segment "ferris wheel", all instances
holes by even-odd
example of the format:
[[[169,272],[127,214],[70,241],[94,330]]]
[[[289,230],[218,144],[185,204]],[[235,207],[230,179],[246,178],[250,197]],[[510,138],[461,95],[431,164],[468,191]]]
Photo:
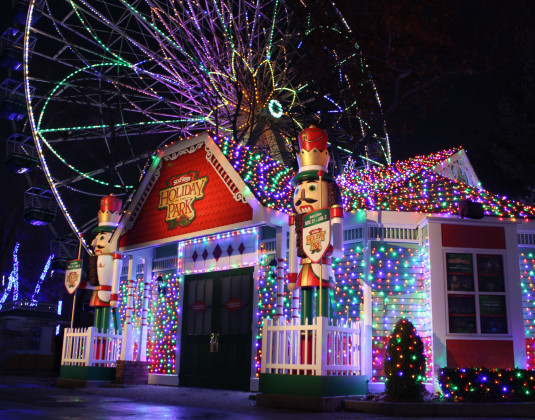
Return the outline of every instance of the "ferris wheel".
[[[99,198],[110,193],[127,197],[133,192],[151,154],[163,145],[208,130],[227,136],[244,145],[263,150],[287,165],[293,165],[297,133],[311,123],[327,126],[337,172],[348,161],[360,158],[377,163],[390,163],[390,151],[378,96],[357,44],[352,40],[350,28],[334,5],[324,6],[328,13],[322,20],[315,20],[305,1],[290,4],[282,0],[30,0],[24,38],[32,41],[31,48],[24,48],[24,84],[30,126],[43,171],[52,191],[72,230],[79,235],[93,226]],[[322,73],[299,68],[305,65],[309,70],[318,64],[319,59]]]

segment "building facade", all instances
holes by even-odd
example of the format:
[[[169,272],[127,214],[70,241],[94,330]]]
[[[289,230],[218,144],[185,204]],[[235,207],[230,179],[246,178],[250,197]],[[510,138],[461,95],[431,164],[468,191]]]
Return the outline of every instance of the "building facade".
[[[346,170],[339,179],[344,202],[344,257],[334,261],[336,318],[362,322],[362,373],[370,378],[369,391],[380,391],[384,388],[383,354],[391,331],[398,318],[407,318],[414,324],[426,347],[428,387],[434,387],[440,367],[532,367],[533,291],[535,239],[534,209],[483,191],[463,149],[446,151],[397,163],[388,168],[367,170]],[[123,315],[128,293],[134,294],[135,353],[146,349],[150,367],[149,383],[204,386],[257,390],[261,359],[262,322],[266,317],[290,316],[291,302],[299,298],[285,290],[283,275],[288,243],[288,214],[291,210],[291,179],[296,173],[264,155],[254,153],[227,140],[206,134],[171,145],[155,154],[142,183],[125,212],[120,250],[132,260],[124,264],[121,289]],[[478,202],[475,210],[470,208],[459,218],[459,210]],[[141,304],[143,295],[149,296],[147,309]],[[148,330],[145,343],[142,322]]]

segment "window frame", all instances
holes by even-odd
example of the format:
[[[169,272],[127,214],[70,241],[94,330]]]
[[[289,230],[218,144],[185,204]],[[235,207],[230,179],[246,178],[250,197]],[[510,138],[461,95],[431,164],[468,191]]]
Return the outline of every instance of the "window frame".
[[[506,252],[497,250],[467,249],[454,248],[456,249],[443,249],[444,275],[444,285],[446,317],[446,331],[448,336],[464,336],[491,337],[511,337],[510,313],[510,309],[507,303],[508,289],[506,259]],[[472,297],[474,309],[475,325],[475,332],[462,332],[452,331],[450,324],[450,298],[455,296],[462,297]],[[481,296],[504,296],[500,299],[496,299],[496,301],[503,299],[503,303],[505,319],[505,324],[506,332],[482,332]],[[470,255],[472,259],[471,265],[472,285],[474,290],[450,290],[451,284],[451,280],[450,275],[457,272],[449,271],[450,266],[448,255],[452,254],[461,256],[464,255]],[[478,267],[478,257],[486,257],[491,261],[494,256],[499,256],[501,261],[501,277],[503,281],[503,290],[493,291],[484,291],[480,289],[480,279],[482,285],[484,277]],[[461,274],[468,276],[468,272],[464,274],[461,267]],[[500,305],[495,306],[500,310]],[[469,268],[465,264],[465,269]],[[458,284],[462,285],[462,281]]]

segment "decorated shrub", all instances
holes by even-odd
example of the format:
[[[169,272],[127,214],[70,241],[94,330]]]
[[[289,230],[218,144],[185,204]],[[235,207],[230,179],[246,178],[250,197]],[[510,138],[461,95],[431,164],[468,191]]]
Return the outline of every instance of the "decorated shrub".
[[[397,322],[387,344],[384,361],[385,378],[385,388],[388,398],[392,400],[418,401],[423,399],[426,364],[424,352],[424,345],[412,323],[406,319],[400,319]]]
[[[515,369],[458,368],[444,368],[440,370],[439,383],[446,400],[457,401],[490,402],[512,402],[535,401],[535,370]]]

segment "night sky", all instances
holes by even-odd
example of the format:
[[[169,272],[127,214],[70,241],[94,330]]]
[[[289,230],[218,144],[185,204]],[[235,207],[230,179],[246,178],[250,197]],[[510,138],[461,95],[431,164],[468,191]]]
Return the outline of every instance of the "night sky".
[[[340,1],[340,6],[352,27],[358,42],[366,55],[383,103],[394,161],[420,154],[426,154],[454,146],[464,146],[484,188],[497,193],[519,197],[526,195],[526,187],[535,184],[528,176],[517,179],[497,164],[501,160],[500,145],[505,142],[505,150],[513,160],[529,153],[521,153],[535,136],[534,101],[526,93],[535,92],[534,73],[529,70],[535,70],[535,51],[529,40],[535,40],[529,22],[534,16],[533,2],[516,0],[512,2],[486,1],[429,1],[426,7],[414,6],[412,1]],[[2,167],[1,173],[3,196],[0,214],[4,219],[8,211],[18,204],[20,208],[28,184],[24,176],[11,174]],[[29,236],[47,252],[52,234],[48,228],[21,227],[19,237]],[[408,95],[395,107],[389,107],[395,101],[395,81],[400,69],[409,70],[411,75],[404,79],[402,92],[416,90],[416,94]],[[1,261],[1,272],[10,272],[12,245],[5,248]],[[12,122],[0,121],[0,135],[6,140],[13,131]],[[522,114],[522,119],[516,120],[506,113],[507,109],[517,110],[512,114]],[[389,60],[384,60],[388,40],[390,40]],[[513,143],[519,136],[530,141],[517,144]],[[45,256],[39,258],[37,271],[44,265]],[[2,13],[2,28],[6,27],[7,13]],[[0,149],[1,162],[5,159],[5,144]],[[55,227],[60,231],[66,229],[62,222]],[[523,128],[514,136],[509,137],[514,129]],[[26,258],[30,258],[34,250],[27,250]],[[7,73],[1,69],[0,75],[4,77]],[[38,180],[39,174],[31,174]]]
[[[497,193],[517,198],[525,198],[527,187],[534,186],[530,178],[531,162],[535,157],[529,138],[533,139],[535,117],[531,92],[535,91],[534,71],[535,53],[533,49],[535,12],[532,1],[505,2],[497,1],[441,1],[415,2],[402,0],[397,2],[360,0],[340,2],[341,7],[349,18],[356,37],[366,56],[381,96],[391,143],[393,160],[405,159],[414,155],[432,153],[449,147],[464,146],[484,188]],[[512,160],[507,168],[500,167],[507,161],[506,156]],[[398,79],[401,87],[397,97],[395,90]],[[403,98],[392,108],[398,97]]]

